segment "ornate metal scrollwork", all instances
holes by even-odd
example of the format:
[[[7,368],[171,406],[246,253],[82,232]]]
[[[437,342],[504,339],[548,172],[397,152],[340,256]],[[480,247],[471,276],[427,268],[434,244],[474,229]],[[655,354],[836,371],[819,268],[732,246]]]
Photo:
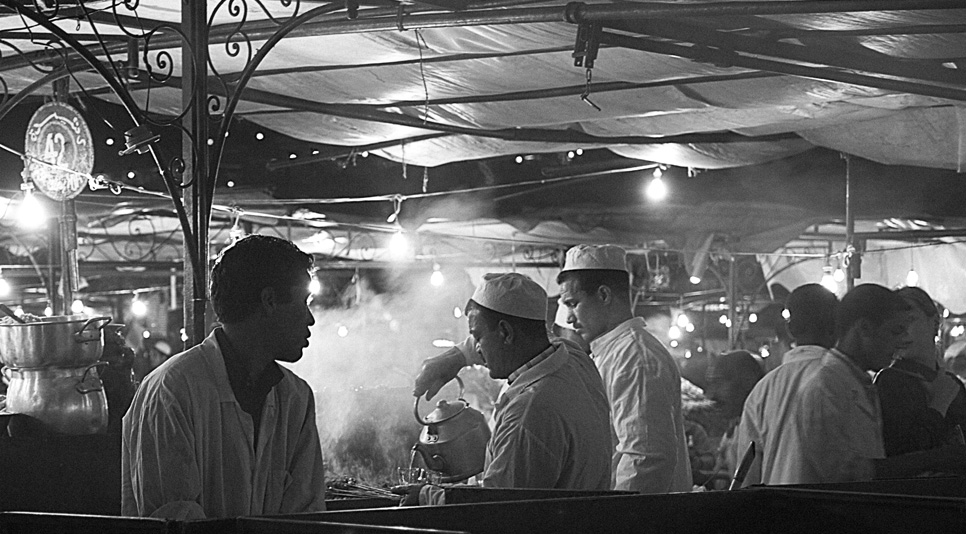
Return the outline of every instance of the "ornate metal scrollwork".
[[[176,237],[179,230],[175,228],[166,232],[158,232],[151,217],[145,214],[138,214],[128,218],[123,222],[127,227],[124,237],[109,234],[107,229],[116,225],[107,220],[99,221],[96,226],[80,234],[78,242],[78,260],[91,260],[106,257],[115,257],[133,264],[151,261],[176,261],[182,258],[181,241]],[[148,232],[143,229],[144,225],[148,226]],[[95,233],[95,229],[104,231]]]

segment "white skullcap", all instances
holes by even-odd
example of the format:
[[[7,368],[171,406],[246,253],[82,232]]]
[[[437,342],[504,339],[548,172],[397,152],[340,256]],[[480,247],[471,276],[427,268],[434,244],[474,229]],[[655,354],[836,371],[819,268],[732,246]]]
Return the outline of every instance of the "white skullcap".
[[[471,299],[478,304],[492,310],[509,315],[529,319],[545,321],[547,316],[547,295],[543,288],[526,275],[515,273],[488,273],[483,276],[483,282],[477,287]]]
[[[588,245],[582,244],[570,248],[567,252],[564,266],[560,272],[583,270],[611,270],[627,272],[626,259],[626,253],[623,248],[613,245]]]

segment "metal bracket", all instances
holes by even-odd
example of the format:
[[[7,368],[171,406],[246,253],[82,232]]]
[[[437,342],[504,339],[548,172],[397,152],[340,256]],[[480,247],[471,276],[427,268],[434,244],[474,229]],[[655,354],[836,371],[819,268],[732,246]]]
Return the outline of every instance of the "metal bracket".
[[[602,28],[600,24],[580,23],[578,27],[573,55],[574,61],[574,66],[578,67],[593,68],[598,52],[602,32]]]

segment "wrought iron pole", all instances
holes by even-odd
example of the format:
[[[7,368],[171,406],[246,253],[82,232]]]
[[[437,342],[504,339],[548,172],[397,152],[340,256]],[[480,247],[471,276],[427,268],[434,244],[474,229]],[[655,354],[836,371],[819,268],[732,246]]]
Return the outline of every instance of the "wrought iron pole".
[[[184,260],[184,324],[186,337],[185,348],[193,346],[204,340],[207,328],[206,319],[209,253],[208,240],[211,205],[211,196],[209,192],[209,154],[207,142],[209,126],[207,108],[208,41],[207,0],[181,0],[182,26],[187,42],[182,49],[182,59],[184,83],[182,87],[182,108],[190,110],[185,115],[183,124],[185,132],[182,137],[182,150],[188,187],[183,190],[182,196],[193,230],[191,239],[186,239],[184,246],[193,248],[197,262],[193,265],[189,253]]]
[[[855,232],[854,230],[855,218],[852,202],[852,196],[851,192],[852,182],[852,157],[846,153],[842,155],[845,161],[845,211],[846,233],[846,251],[851,254],[849,257],[849,264],[846,270],[846,288],[847,292],[852,290],[855,285],[856,271],[856,267],[861,260],[860,253],[855,246]]]

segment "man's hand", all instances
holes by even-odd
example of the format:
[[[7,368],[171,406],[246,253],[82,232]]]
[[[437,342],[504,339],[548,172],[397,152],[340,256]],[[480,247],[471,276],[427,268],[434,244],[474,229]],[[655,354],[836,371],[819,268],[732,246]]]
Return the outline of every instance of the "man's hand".
[[[442,387],[456,377],[461,369],[466,365],[466,359],[458,347],[452,347],[442,354],[425,359],[415,381],[413,396],[418,397],[424,394],[428,401],[437,394]]]

